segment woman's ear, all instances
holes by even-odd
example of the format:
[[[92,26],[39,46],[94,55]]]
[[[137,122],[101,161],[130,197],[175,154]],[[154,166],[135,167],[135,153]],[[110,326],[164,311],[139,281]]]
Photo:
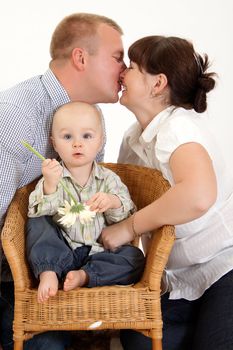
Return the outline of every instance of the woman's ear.
[[[159,74],[154,77],[155,79],[153,83],[153,85],[151,91],[151,96],[154,97],[161,94],[163,90],[167,87],[168,83],[167,78],[165,74],[161,73],[162,74]]]
[[[86,51],[84,49],[80,48],[74,48],[71,55],[73,64],[79,71],[83,71],[85,67],[86,55]]]

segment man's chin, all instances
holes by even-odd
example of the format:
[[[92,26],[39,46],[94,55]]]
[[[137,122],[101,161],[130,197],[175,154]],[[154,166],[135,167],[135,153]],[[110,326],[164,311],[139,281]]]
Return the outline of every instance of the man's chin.
[[[118,95],[116,96],[115,97],[110,99],[110,98],[106,101],[102,103],[113,103],[111,104],[116,103],[119,101],[119,96]]]

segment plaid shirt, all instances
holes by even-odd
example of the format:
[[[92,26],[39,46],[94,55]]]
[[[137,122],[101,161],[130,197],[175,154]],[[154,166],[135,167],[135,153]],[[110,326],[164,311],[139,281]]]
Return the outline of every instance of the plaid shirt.
[[[1,197],[0,206],[0,230],[2,226],[7,209],[17,189],[22,187],[41,175],[41,160],[35,156],[22,146],[21,140],[25,140],[29,143],[47,158],[52,158],[56,157],[49,140],[52,118],[55,111],[63,104],[70,102],[70,97],[49,68],[44,75],[36,76],[0,93],[0,121],[1,125],[0,132],[0,172],[1,176],[0,183],[0,193]],[[1,270],[3,256],[2,247],[0,247],[0,274]],[[3,263],[2,280],[9,280],[4,276],[9,274],[9,269],[5,275]],[[98,156],[97,161],[103,161],[103,149]]]
[[[70,173],[63,164],[63,182],[74,197],[78,202],[85,203],[97,192],[102,192],[115,195],[121,200],[121,207],[114,209],[109,209],[103,213],[97,213],[94,219],[88,224],[82,225],[78,219],[70,228],[62,226],[58,221],[61,217],[58,213],[58,208],[64,206],[64,201],[67,200],[70,204],[70,198],[61,185],[58,185],[57,191],[46,196],[43,192],[43,188],[44,178],[40,179],[34,191],[30,194],[29,203],[29,208],[28,217],[39,217],[45,215],[53,216],[53,220],[62,228],[62,232],[72,249],[86,245],[92,246],[90,254],[100,252],[104,250],[103,246],[97,242],[98,239],[104,227],[113,223],[121,221],[129,216],[136,208],[130,197],[127,187],[122,183],[120,177],[111,170],[99,165],[94,162],[93,170],[85,186],[80,186],[72,178]]]

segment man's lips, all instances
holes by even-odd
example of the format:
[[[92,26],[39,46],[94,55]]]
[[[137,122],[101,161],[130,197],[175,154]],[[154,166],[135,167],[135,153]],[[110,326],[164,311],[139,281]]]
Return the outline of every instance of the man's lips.
[[[120,82],[118,82],[118,91],[119,93],[122,89],[122,86]]]

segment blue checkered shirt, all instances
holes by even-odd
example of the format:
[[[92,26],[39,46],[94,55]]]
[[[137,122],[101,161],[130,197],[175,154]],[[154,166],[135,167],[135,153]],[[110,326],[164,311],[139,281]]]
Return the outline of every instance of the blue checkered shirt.
[[[44,75],[36,76],[0,93],[0,172],[1,176],[0,181],[0,193],[1,197],[0,204],[0,229],[1,229],[7,209],[17,189],[29,183],[41,175],[41,160],[21,145],[21,140],[25,140],[47,158],[52,158],[57,157],[49,141],[52,117],[55,111],[63,104],[70,102],[70,97],[49,68]],[[8,270],[5,274],[5,262],[2,264],[3,257],[2,248],[0,246],[0,274],[2,265],[2,280],[8,280]],[[103,150],[98,154],[97,161],[102,161],[104,152]]]

